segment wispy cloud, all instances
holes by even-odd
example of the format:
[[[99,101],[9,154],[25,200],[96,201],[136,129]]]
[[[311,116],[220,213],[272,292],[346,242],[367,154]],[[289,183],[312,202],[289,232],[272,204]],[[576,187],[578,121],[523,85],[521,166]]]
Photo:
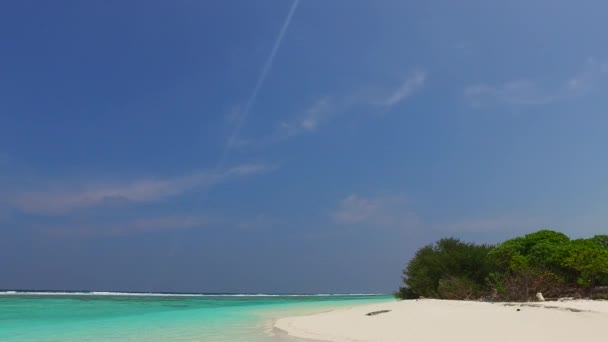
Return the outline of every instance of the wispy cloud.
[[[377,199],[370,199],[361,197],[353,194],[343,199],[340,203],[336,211],[331,214],[335,222],[339,223],[348,224],[359,223],[364,222],[377,215],[381,207],[380,201]]]
[[[529,105],[537,105],[550,103],[557,98],[555,93],[543,89],[533,82],[529,80],[519,80],[515,81],[510,81],[500,85],[495,85],[479,84],[467,87],[464,94],[470,99],[472,105],[476,107],[483,106],[489,104]]]
[[[599,81],[608,76],[608,62],[600,62],[593,58],[589,58],[586,63],[582,71],[579,72],[566,82],[566,89],[571,93],[578,94],[590,91]]]
[[[394,106],[398,104],[407,98],[411,96],[422,87],[425,82],[426,78],[426,73],[422,71],[418,70],[399,87],[392,94],[382,101],[379,102],[380,105],[390,107]]]
[[[361,225],[386,228],[404,229],[409,232],[415,231],[421,234],[426,234],[430,236],[439,236],[447,234],[480,233],[520,233],[533,231],[545,227],[551,221],[546,218],[508,215],[448,220],[441,222],[431,219],[425,219],[413,210],[410,202],[402,195],[392,196],[364,196],[353,194],[341,199],[330,215],[333,222],[340,225]]]
[[[332,99],[328,98],[323,98],[318,100],[309,108],[305,110],[303,114],[296,117],[289,121],[285,121],[280,123],[277,129],[276,136],[278,138],[287,138],[309,132],[314,132],[322,125],[330,121],[334,115],[337,115],[340,109],[334,103]]]
[[[404,102],[422,88],[426,80],[426,72],[417,69],[401,84],[395,88],[380,90],[375,88],[365,91],[357,91],[344,96],[326,96],[316,99],[309,107],[294,115],[278,123],[273,134],[256,140],[244,139],[241,143],[233,142],[232,146],[248,147],[254,145],[267,145],[305,134],[315,133],[322,127],[344,118],[350,112],[363,109],[373,112],[384,112]]]
[[[577,73],[573,76],[554,85],[547,85],[528,79],[523,79],[510,81],[499,84],[488,84],[484,83],[474,84],[466,87],[464,92],[473,107],[481,107],[495,105],[508,105],[515,106],[538,105],[548,104],[565,99],[584,94],[592,89],[597,85],[599,81],[608,76],[608,63],[604,62],[599,62],[594,59],[590,58],[585,64],[581,71]]]
[[[42,232],[52,236],[76,238],[111,237],[167,231],[178,231],[205,228],[215,221],[205,216],[166,216],[164,217],[152,217],[129,220],[111,223],[72,223],[61,225],[46,225],[37,227]]]
[[[60,224],[55,223],[47,224],[37,224],[30,227],[43,234],[63,238],[84,238],[115,237],[131,235],[138,235],[165,232],[172,232],[202,229],[231,229],[237,231],[263,231],[276,228],[280,224],[284,224],[284,222],[274,217],[262,214],[249,217],[224,216],[201,214],[173,214],[162,216],[149,216],[132,219],[113,219],[100,221],[97,217],[89,217],[79,218],[78,222],[70,221]]]
[[[235,118],[236,122],[232,133],[229,137],[223,152],[217,164],[217,168],[222,168],[234,145],[235,141],[238,141],[241,128],[249,115],[250,111],[256,100],[259,92],[263,85],[267,76],[271,69],[278,51],[284,38],[299,3],[299,0],[294,0],[291,5],[286,17],[275,41],[268,57],[262,69],[250,96],[242,110],[237,112],[238,114]]]
[[[180,195],[190,191],[205,189],[211,186],[222,183],[234,178],[268,172],[275,168],[275,166],[262,164],[246,164],[219,171],[201,171],[182,176],[170,178],[155,178],[137,179],[129,181],[103,182],[92,181],[79,184],[62,184],[49,187],[43,190],[27,191],[20,192],[14,195],[4,198],[4,202],[13,207],[27,213],[44,214],[60,214],[69,212],[74,210],[107,204],[138,203],[159,201],[171,197]]]
[[[393,226],[399,228],[407,227],[414,228],[420,226],[420,219],[413,211],[408,208],[407,202],[403,196],[389,196],[365,197],[355,194],[343,198],[330,215],[334,222],[342,225],[369,224],[379,226]]]

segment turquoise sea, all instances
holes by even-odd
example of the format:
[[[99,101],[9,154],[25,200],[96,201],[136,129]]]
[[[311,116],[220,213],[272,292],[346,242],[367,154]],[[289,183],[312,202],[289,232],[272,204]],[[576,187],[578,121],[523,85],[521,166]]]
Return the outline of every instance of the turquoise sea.
[[[273,320],[280,317],[313,313],[362,304],[393,300],[391,296],[383,295],[200,295],[168,294],[100,293],[0,292],[0,341],[198,341],[292,342],[301,340],[289,337],[272,327]]]

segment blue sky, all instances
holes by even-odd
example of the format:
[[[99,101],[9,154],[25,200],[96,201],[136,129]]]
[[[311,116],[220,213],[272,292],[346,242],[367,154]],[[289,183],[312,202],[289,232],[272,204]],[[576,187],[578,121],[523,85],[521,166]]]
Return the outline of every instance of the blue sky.
[[[486,243],[543,228],[558,229],[574,237],[607,232],[608,164],[604,150],[608,143],[608,45],[604,44],[608,5],[601,1],[427,1],[231,1],[2,2],[0,13],[0,288],[224,292],[386,292],[398,288],[401,269],[418,247],[446,235]]]

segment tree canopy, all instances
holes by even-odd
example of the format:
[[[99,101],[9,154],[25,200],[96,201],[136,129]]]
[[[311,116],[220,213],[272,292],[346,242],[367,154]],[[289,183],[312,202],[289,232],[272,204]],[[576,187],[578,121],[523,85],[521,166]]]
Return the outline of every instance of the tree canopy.
[[[472,299],[485,298],[499,300],[529,300],[539,291],[550,297],[556,297],[569,295],[582,296],[589,293],[589,289],[599,286],[608,286],[608,235],[597,235],[591,238],[572,240],[563,233],[547,230],[540,231],[511,239],[494,246],[482,244],[467,243],[454,238],[445,238],[419,249],[403,271],[403,285],[395,295],[399,298],[406,299],[422,297],[452,299]]]

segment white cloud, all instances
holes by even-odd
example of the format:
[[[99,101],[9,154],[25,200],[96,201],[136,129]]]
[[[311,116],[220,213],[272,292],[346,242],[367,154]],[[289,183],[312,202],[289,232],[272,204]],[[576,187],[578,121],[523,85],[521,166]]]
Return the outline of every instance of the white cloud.
[[[237,166],[227,169],[222,173],[221,172],[218,180],[222,180],[229,177],[234,176],[246,176],[250,175],[266,173],[274,170],[278,167],[276,165],[260,164],[242,164]]]
[[[440,222],[434,219],[425,219],[419,216],[403,196],[386,196],[366,197],[356,194],[352,194],[342,199],[331,213],[331,217],[334,223],[341,225],[362,225],[374,227],[391,228],[406,230],[409,234],[416,232],[420,235],[437,236],[456,233],[481,233],[494,232],[525,233],[551,226],[551,221],[546,218],[511,215],[488,217],[475,217],[464,219],[456,219]]]
[[[204,189],[227,181],[233,178],[263,173],[273,170],[274,166],[259,164],[246,164],[219,171],[202,171],[179,177],[161,179],[157,178],[139,179],[128,181],[106,182],[90,182],[82,184],[64,184],[43,190],[27,191],[20,192],[3,200],[11,206],[24,212],[43,214],[63,214],[74,210],[108,204],[155,202],[191,191]]]
[[[107,237],[149,233],[165,231],[175,231],[205,228],[215,221],[205,216],[165,216],[163,217],[152,217],[120,221],[121,222],[99,223],[72,223],[61,225],[48,225],[36,226],[40,231],[53,236],[77,238]]]
[[[420,223],[418,216],[410,209],[405,199],[401,196],[388,196],[368,197],[352,194],[341,200],[336,209],[331,213],[331,217],[335,223],[344,225],[363,224],[367,224],[379,226],[391,226],[399,228],[407,227],[410,228],[418,227]]]
[[[488,84],[482,83],[471,85],[466,87],[464,93],[473,107],[478,107],[497,105],[525,106],[528,105],[542,105],[581,95],[593,89],[599,81],[608,76],[608,63],[603,62],[599,62],[594,59],[590,58],[585,64],[581,71],[570,78],[555,85],[546,85],[527,79],[523,79],[505,82],[501,84]]]
[[[474,106],[481,106],[492,103],[516,105],[537,105],[550,103],[556,99],[555,95],[541,88],[533,82],[528,80],[509,81],[501,85],[494,86],[483,84],[479,84],[467,87],[465,90],[465,94],[471,101]]]
[[[375,90],[360,91],[341,97],[322,97],[313,102],[312,105],[301,113],[280,123],[272,136],[259,140],[257,143],[263,145],[280,141],[307,133],[313,133],[319,130],[322,126],[327,125],[341,117],[348,112],[358,109],[369,109],[376,111],[389,109],[401,103],[412,96],[417,91],[422,87],[426,80],[426,73],[422,71],[415,71],[412,75],[405,80],[398,88],[394,89],[381,91]]]
[[[116,219],[111,217],[100,221],[96,216],[77,216],[75,220],[73,216],[62,218],[63,223],[42,223],[29,226],[43,234],[64,238],[86,238],[109,237],[152,233],[169,231],[174,232],[201,229],[229,229],[237,231],[265,231],[286,223],[274,217],[262,214],[251,217],[223,216],[195,213],[184,213],[180,214],[155,215],[133,218],[120,218]]]
[[[278,128],[277,137],[283,138],[292,137],[303,133],[316,131],[319,127],[327,122],[337,113],[338,109],[332,102],[332,100],[328,98],[323,98],[318,100],[300,116],[295,118],[290,121],[280,123]]]
[[[269,55],[260,72],[260,74],[250,95],[242,110],[238,107],[238,112],[232,132],[229,136],[223,152],[218,163],[221,167],[227,159],[231,151],[234,147],[234,142],[240,139],[240,132],[242,127],[250,113],[252,107],[256,101],[258,94],[262,87],[272,67],[275,58],[284,38],[300,0],[294,0],[292,3],[288,13],[275,41]]]
[[[608,76],[608,62],[599,62],[593,58],[589,58],[586,63],[582,71],[581,71],[566,82],[566,90],[572,93],[579,93],[589,91],[604,77]]]
[[[426,78],[425,72],[421,71],[417,71],[409,78],[398,88],[389,96],[378,104],[385,106],[391,107],[399,103],[413,95],[414,93],[422,87],[425,82]]]
[[[335,222],[345,224],[359,223],[364,222],[377,215],[381,207],[381,202],[377,199],[367,199],[353,194],[343,199],[340,203],[337,210],[332,215]]]

